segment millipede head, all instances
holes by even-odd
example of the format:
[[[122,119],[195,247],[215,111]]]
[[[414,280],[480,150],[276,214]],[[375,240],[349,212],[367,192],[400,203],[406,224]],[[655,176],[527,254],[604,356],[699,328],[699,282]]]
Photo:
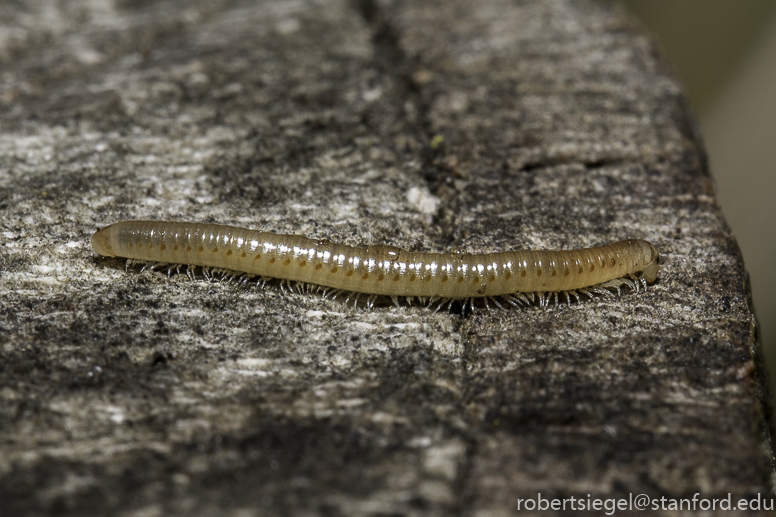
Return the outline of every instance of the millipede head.
[[[661,261],[660,255],[654,247],[649,242],[642,241],[642,246],[646,247],[644,255],[649,257],[645,267],[644,267],[642,276],[647,283],[651,283],[654,282],[658,275],[660,267]]]

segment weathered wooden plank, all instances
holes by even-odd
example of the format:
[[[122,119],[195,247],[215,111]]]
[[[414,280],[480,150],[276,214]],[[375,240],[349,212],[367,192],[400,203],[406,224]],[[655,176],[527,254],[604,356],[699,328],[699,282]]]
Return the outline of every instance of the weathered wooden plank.
[[[0,50],[0,345],[0,501],[15,514],[386,515],[513,515],[517,498],[662,496],[751,497],[768,494],[772,465],[767,398],[741,256],[716,204],[702,146],[678,85],[649,39],[616,8],[593,2],[460,2],[82,2],[8,5],[1,14],[9,30]],[[328,239],[354,245],[382,243],[430,251],[582,247],[630,237],[650,239],[667,259],[658,282],[646,292],[562,307],[452,314],[417,307],[356,309],[316,296],[125,270],[122,261],[97,259],[87,245],[95,228],[125,218],[202,220]]]

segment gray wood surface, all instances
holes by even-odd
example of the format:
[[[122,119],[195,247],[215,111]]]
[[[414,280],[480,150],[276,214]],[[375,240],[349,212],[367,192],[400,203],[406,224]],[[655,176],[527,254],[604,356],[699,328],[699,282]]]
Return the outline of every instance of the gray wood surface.
[[[701,141],[675,78],[648,36],[613,5],[587,1],[212,1],[214,0],[5,2],[0,8],[0,503],[8,515],[424,515],[515,516],[517,498],[662,496],[743,497],[768,496],[773,470],[768,398],[742,259],[717,204]],[[383,243],[415,250],[483,252],[524,248],[576,248],[632,237],[652,241],[666,260],[658,282],[646,292],[558,307],[452,314],[414,306],[367,311],[317,296],[124,269],[123,260],[98,259],[87,244],[91,232],[116,220],[145,218],[218,222],[361,245]]]

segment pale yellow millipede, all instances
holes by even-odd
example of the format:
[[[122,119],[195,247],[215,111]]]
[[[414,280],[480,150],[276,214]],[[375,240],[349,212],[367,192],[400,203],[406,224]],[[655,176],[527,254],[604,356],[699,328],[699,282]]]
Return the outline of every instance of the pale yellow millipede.
[[[416,298],[441,305],[457,300],[473,303],[477,298],[497,303],[501,299],[514,305],[527,304],[538,298],[542,306],[563,295],[570,304],[573,295],[579,301],[579,294],[608,293],[625,285],[635,290],[656,280],[660,266],[660,257],[654,246],[643,240],[631,239],[585,249],[542,251],[524,250],[479,254],[457,252],[445,253],[410,252],[393,246],[379,245],[355,247],[294,235],[279,234],[217,224],[155,221],[119,221],[92,234],[91,245],[98,254],[110,257],[123,257],[157,265],[167,265],[169,269],[200,266],[207,274],[214,271],[252,277],[281,279],[286,285],[319,286],[328,294],[351,293],[356,298],[366,294],[369,308],[379,296],[391,297],[395,303],[403,297],[409,300]]]

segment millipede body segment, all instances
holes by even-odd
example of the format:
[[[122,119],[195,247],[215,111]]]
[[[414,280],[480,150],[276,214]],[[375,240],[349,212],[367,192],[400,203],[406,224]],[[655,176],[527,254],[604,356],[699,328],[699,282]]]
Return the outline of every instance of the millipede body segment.
[[[465,299],[506,296],[517,293],[542,293],[573,292],[626,277],[642,282],[653,282],[658,275],[660,258],[655,248],[646,241],[633,239],[585,249],[550,251],[508,251],[482,254],[410,252],[397,247],[382,245],[355,247],[294,235],[277,234],[217,224],[153,221],[120,221],[98,231],[91,236],[92,248],[102,256],[116,256],[157,263],[192,265],[233,271],[246,274],[317,285],[337,290],[376,295],[446,299]]]

